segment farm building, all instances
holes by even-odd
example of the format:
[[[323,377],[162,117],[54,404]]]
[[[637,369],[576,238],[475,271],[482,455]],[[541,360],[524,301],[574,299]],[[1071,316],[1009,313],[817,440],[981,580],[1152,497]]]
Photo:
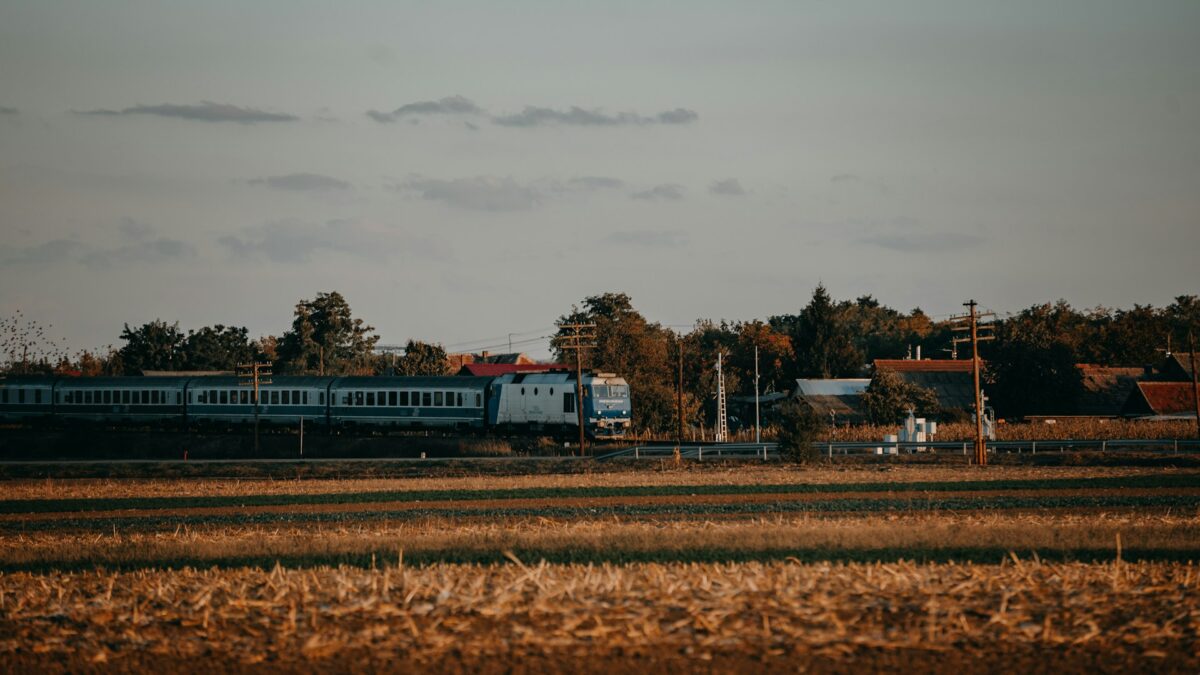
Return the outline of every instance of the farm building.
[[[1124,407],[1136,387],[1137,383],[1146,378],[1146,369],[1139,367],[1109,367],[1090,364],[1076,364],[1082,379],[1083,390],[1076,407],[1076,414],[1082,416],[1096,416],[1115,417],[1121,415]]]
[[[1122,411],[1126,416],[1141,417],[1195,417],[1195,400],[1191,382],[1138,382],[1132,392]]]
[[[893,372],[906,382],[931,390],[937,395],[939,406],[944,409],[971,412],[974,408],[974,386],[971,360],[933,359],[877,359],[872,366],[875,373],[885,370]]]
[[[1169,355],[1160,370],[1160,375],[1159,379],[1167,381],[1183,381],[1190,382],[1193,376],[1192,365],[1192,354],[1189,352],[1176,352]],[[1200,360],[1200,354],[1197,354],[1195,359]]]
[[[863,423],[866,418],[861,405],[861,396],[870,384],[870,379],[862,378],[852,379],[798,379],[795,397],[808,406],[821,417],[833,419],[835,423]]]

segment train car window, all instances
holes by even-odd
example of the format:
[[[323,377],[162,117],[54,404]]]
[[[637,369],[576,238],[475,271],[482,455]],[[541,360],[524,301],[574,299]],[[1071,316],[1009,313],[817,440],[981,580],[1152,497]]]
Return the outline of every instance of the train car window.
[[[281,394],[281,403],[284,405],[291,405],[290,390],[283,390]]]
[[[475,397],[475,407],[482,407],[482,395],[478,393],[477,393]]]
[[[217,390],[209,390],[208,403],[214,405],[218,403],[218,399]]]
[[[220,390],[219,395],[219,403],[224,405],[228,404],[228,392],[225,390]]]
[[[0,389],[0,403],[7,404],[9,396],[8,393],[8,389]]]
[[[112,403],[112,392],[109,390],[105,390],[101,392],[102,394],[102,404],[108,405]]]
[[[439,407],[443,405],[443,392],[439,391],[433,393],[433,404],[435,407]]]
[[[84,394],[84,400],[83,398],[85,404],[92,404],[92,391],[85,391]]]
[[[409,392],[405,391],[399,392],[399,406],[409,406]]]
[[[17,403],[23,404],[25,401],[25,389],[17,389]]]
[[[462,393],[458,391],[457,396],[457,404],[459,408],[464,407],[464,397]]]
[[[421,392],[422,404],[423,407],[431,407],[431,401],[432,397],[430,392]]]
[[[549,390],[549,395],[552,396],[554,395],[554,390],[555,389],[551,388]]]
[[[280,405],[280,392],[277,390],[270,392],[270,401],[272,405]]]
[[[114,403],[120,403],[124,405],[130,404],[130,390],[121,390],[119,391],[114,391]]]
[[[366,405],[371,406],[375,405],[375,392],[366,392]]]
[[[298,405],[301,403],[300,396],[300,390],[292,390],[292,400],[294,405]]]
[[[521,395],[524,396],[526,392],[524,387],[522,387],[521,390]]]
[[[386,393],[381,391],[377,393],[376,402],[377,406],[386,406]]]
[[[563,393],[563,413],[575,413],[575,397],[573,393]]]
[[[239,400],[241,404],[246,405],[250,403],[250,396],[251,392],[248,390],[240,390],[239,393]]]
[[[350,405],[350,394],[348,393],[344,393],[342,399],[342,406],[346,406]]]
[[[39,405],[42,401],[42,391],[39,389],[34,389],[34,402]]]
[[[150,403],[150,397],[149,390],[142,390],[140,394],[140,403],[144,405]]]
[[[306,389],[302,394],[302,400],[303,404],[307,405],[309,401],[309,393]]]
[[[364,392],[360,391],[355,392],[355,396],[354,400],[356,406],[364,406]]]
[[[536,396],[538,395],[538,389],[536,386],[533,391],[535,397]]]
[[[397,392],[393,391],[388,392],[388,405],[393,407],[397,405]]]
[[[160,404],[160,392],[157,390],[153,390],[151,393],[151,404]]]
[[[323,406],[325,403],[325,391],[320,391],[318,397],[318,404]]]

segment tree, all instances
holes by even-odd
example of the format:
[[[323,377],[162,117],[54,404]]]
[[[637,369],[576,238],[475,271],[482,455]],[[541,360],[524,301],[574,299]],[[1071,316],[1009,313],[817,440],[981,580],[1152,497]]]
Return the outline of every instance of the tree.
[[[410,340],[406,343],[404,354],[396,359],[394,366],[387,366],[393,369],[395,375],[406,376],[438,376],[451,374],[446,351],[441,345]]]
[[[238,364],[254,361],[259,357],[258,347],[249,340],[247,328],[217,324],[212,327],[204,327],[196,331],[189,331],[182,347],[184,370],[235,370]]]
[[[820,456],[819,450],[813,445],[825,434],[827,424],[823,417],[817,414],[811,407],[792,397],[781,406],[777,440],[780,453],[785,460],[803,463],[809,463],[818,460]]]
[[[183,352],[184,336],[177,323],[169,324],[162,320],[157,319],[134,329],[126,323],[120,337],[127,343],[117,352],[126,375],[137,375],[146,370],[178,370],[183,367],[184,359]]]
[[[865,355],[858,351],[853,344],[843,318],[823,285],[818,284],[808,305],[799,314],[792,337],[792,344],[795,351],[800,376],[820,378],[843,377],[856,375],[861,371]]]
[[[277,346],[278,360],[275,367],[281,372],[331,374],[369,373],[372,368],[372,351],[380,336],[371,334],[375,328],[364,324],[361,319],[353,318],[350,306],[339,292],[318,293],[314,300],[301,300],[296,306],[292,328],[282,335]]]
[[[861,401],[865,414],[870,422],[876,424],[891,424],[896,422],[911,409],[918,414],[930,416],[938,413],[939,403],[936,392],[908,382],[891,370],[879,370],[862,395]]]
[[[986,343],[986,357],[990,392],[998,412],[1004,416],[1023,416],[1031,414],[1060,414],[1073,412],[1083,391],[1082,376],[1076,365],[1078,361],[1076,346],[1086,331],[1087,321],[1062,300],[1057,303],[1034,306],[1003,322],[997,327],[995,342]]]

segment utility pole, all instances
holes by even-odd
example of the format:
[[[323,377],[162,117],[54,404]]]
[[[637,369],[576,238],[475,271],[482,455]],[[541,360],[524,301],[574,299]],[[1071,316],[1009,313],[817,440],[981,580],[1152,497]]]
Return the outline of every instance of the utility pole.
[[[1192,374],[1192,388],[1194,408],[1196,415],[1196,431],[1197,439],[1200,440],[1200,374],[1197,370],[1196,349],[1193,329],[1189,328],[1188,337],[1190,356],[1190,362]]]
[[[252,403],[254,407],[254,446],[255,456],[259,454],[260,445],[259,436],[260,394],[260,385],[271,384],[271,378],[272,372],[270,363],[252,362],[248,364],[238,364],[237,369],[239,380],[239,385],[252,387]]]
[[[969,337],[953,337],[953,344],[970,341],[973,358],[972,364],[976,419],[975,450],[975,463],[980,466],[987,466],[986,444],[983,435],[983,417],[984,413],[980,383],[980,375],[981,365],[978,348],[979,342],[993,340],[995,336],[989,333],[981,336],[979,330],[991,331],[991,325],[979,326],[979,319],[986,317],[994,318],[994,313],[989,312],[980,314],[977,310],[978,303],[972,299],[963,305],[969,308],[968,314],[950,318],[954,331],[969,331]]]
[[[719,443],[724,442],[728,442],[728,429],[726,401],[722,368],[723,362],[723,356],[722,352],[718,351],[718,358],[716,367],[717,377],[717,413],[716,428],[714,432],[714,441]]]
[[[561,335],[555,338],[556,346],[565,350],[574,350],[575,354],[576,374],[576,407],[578,424],[579,454],[584,457],[586,453],[583,402],[584,392],[582,384],[582,350],[592,348],[596,345],[584,340],[595,340],[595,334],[584,334],[584,330],[595,330],[596,326],[593,322],[586,324],[559,324],[560,330],[572,331],[565,335]]]
[[[678,363],[677,404],[677,448],[682,445],[684,437],[684,420],[683,397],[683,340],[679,338],[676,339]]]
[[[756,444],[761,442],[760,415],[760,407],[759,396],[760,388],[759,383],[760,379],[759,372],[759,350],[757,344],[755,347],[755,440]]]

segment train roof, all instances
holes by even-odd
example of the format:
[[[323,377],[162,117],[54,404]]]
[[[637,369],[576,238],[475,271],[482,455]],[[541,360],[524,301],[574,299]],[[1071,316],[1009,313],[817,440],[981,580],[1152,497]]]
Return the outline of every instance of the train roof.
[[[455,376],[428,376],[424,377],[392,376],[350,376],[336,379],[333,384],[333,388],[409,388],[485,389],[494,379],[489,377]]]
[[[58,377],[53,376],[39,375],[11,375],[0,377],[0,386],[12,386],[16,385],[35,386],[51,386]]]
[[[330,376],[262,375],[262,387],[287,387],[324,388],[338,378]],[[199,389],[210,388],[226,388],[235,387],[242,383],[250,382],[249,376],[204,376],[200,377],[185,378],[189,384],[189,388]]]
[[[78,388],[110,387],[123,388],[143,388],[164,386],[173,387],[183,387],[190,378],[174,376],[100,376],[96,377],[67,377],[59,378],[59,387]]]

